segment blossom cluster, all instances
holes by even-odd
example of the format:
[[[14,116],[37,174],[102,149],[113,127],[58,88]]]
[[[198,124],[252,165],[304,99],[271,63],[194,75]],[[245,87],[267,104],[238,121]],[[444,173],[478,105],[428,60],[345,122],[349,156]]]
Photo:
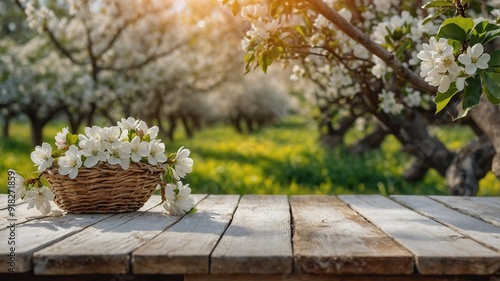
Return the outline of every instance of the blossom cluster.
[[[164,184],[166,201],[163,205],[168,213],[178,215],[188,212],[194,207],[194,200],[188,195],[192,192],[188,185],[184,185],[180,180],[192,171],[193,161],[189,156],[191,151],[182,147],[175,153],[167,157],[165,153],[165,144],[157,138],[159,130],[157,126],[148,127],[146,122],[130,117],[117,122],[117,126],[105,127],[94,126],[85,128],[85,134],[73,135],[65,128],[54,137],[57,150],[53,151],[51,145],[45,142],[40,146],[36,146],[31,155],[31,159],[37,168],[39,176],[33,179],[25,180],[18,176],[16,191],[16,199],[23,199],[29,202],[28,208],[37,207],[43,214],[48,214],[51,210],[49,202],[54,196],[48,187],[43,185],[39,178],[45,173],[52,173],[56,171],[62,175],[67,175],[71,180],[78,177],[79,168],[90,168],[103,163],[114,165],[124,170],[128,169],[131,163],[138,162],[161,166],[165,171],[168,183]]]
[[[420,74],[431,86],[438,86],[438,91],[443,93],[449,90],[451,83],[456,83],[457,90],[463,90],[465,85],[466,78],[475,76],[478,69],[487,69],[490,55],[484,52],[484,48],[482,44],[478,43],[473,46],[469,46],[464,54],[461,54],[456,58],[454,54],[454,50],[445,37],[438,40],[434,37],[430,37],[429,43],[423,43],[423,50],[418,53],[418,57],[421,61],[421,70]]]

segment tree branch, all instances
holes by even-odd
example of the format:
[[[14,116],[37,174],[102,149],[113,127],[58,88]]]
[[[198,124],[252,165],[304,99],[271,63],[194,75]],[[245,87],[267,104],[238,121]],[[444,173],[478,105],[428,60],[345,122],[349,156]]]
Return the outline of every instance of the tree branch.
[[[393,54],[374,42],[365,34],[347,21],[336,11],[330,7],[322,0],[307,0],[312,6],[318,12],[334,24],[348,36],[363,46],[386,63],[390,67],[393,69],[394,73],[411,83],[416,88],[431,94],[435,94],[437,91],[436,87],[431,86],[426,82],[416,73],[402,65],[402,64]]]

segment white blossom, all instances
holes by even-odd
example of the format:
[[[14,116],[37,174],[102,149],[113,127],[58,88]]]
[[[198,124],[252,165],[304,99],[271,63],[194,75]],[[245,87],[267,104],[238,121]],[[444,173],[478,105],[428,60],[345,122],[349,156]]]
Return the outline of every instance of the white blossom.
[[[153,165],[157,165],[159,163],[163,163],[167,161],[167,158],[165,154],[165,144],[159,141],[159,140],[156,140],[149,142],[148,147],[148,156],[147,154],[149,164]]]
[[[78,174],[78,170],[82,165],[81,154],[77,147],[75,145],[71,145],[64,155],[59,158],[58,161],[59,168],[58,170],[60,175],[68,175],[71,179],[75,179],[76,178]]]
[[[128,117],[127,119],[123,118],[120,119],[122,120],[117,122],[119,128],[123,130],[129,130],[136,129],[140,121],[141,120],[137,120],[132,117]]]
[[[381,101],[379,105],[379,106],[385,113],[390,114],[396,115],[400,114],[403,109],[404,108],[402,104],[398,103],[395,98],[395,94],[392,92],[384,89],[381,91],[383,92],[378,95]]]
[[[408,94],[403,97],[403,101],[405,102],[407,106],[412,107],[418,107],[421,103],[422,99],[421,97],[421,93],[418,91],[413,91],[412,93],[410,89]]]
[[[474,75],[478,69],[488,69],[488,63],[490,59],[490,54],[484,53],[484,48],[482,44],[478,43],[471,47],[469,46],[466,51],[466,54],[461,54],[458,58],[459,62],[461,62],[465,67],[465,72],[469,75]]]
[[[423,49],[418,53],[417,57],[422,60],[420,74],[431,86],[438,86],[438,92],[445,92],[450,88],[451,83],[455,82],[458,75],[461,70],[455,60],[452,46],[448,44],[447,40],[443,37],[438,41],[433,37],[429,40],[429,44],[423,44]]]
[[[129,168],[131,153],[131,144],[128,142],[115,142],[113,143],[105,143],[105,146],[110,155],[108,159],[108,163],[112,165],[114,165],[119,164],[123,170],[127,170]]]
[[[175,168],[172,169],[173,174],[175,179],[178,180],[185,177],[187,173],[193,172],[192,171],[193,161],[189,156],[190,152],[189,149],[184,149],[186,148],[182,147],[178,149],[174,163],[175,163]]]
[[[121,133],[121,132],[119,127],[112,126],[114,127],[105,127],[103,128],[99,131],[100,139],[109,143],[113,143],[118,141],[120,137]]]
[[[52,154],[52,148],[49,144],[44,142],[41,146],[36,146],[34,151],[31,153],[30,157],[35,166],[38,166],[38,171],[41,172],[52,166],[53,161]]]
[[[146,123],[147,122],[141,121],[140,120],[137,126],[137,129],[140,129],[144,134],[145,135],[149,135],[149,136],[151,140],[156,139],[157,135],[158,135],[159,129],[157,126],[153,126],[149,128],[148,127]]]
[[[24,178],[18,174],[19,173],[14,172],[14,186],[15,200],[18,200],[24,198],[27,192],[26,186],[26,182]]]
[[[163,205],[164,209],[166,210],[168,214],[175,215],[182,215],[190,211],[194,206],[194,199],[190,196],[191,190],[188,185],[184,185],[179,181],[175,184],[167,184],[165,187],[165,194],[166,200]]]
[[[57,148],[61,150],[68,148],[66,137],[69,132],[67,127],[66,127],[56,134],[55,139]]]
[[[82,147],[81,154],[86,157],[86,158],[83,164],[85,167],[90,168],[98,164],[99,161],[107,161],[110,155],[108,151],[106,151],[100,140],[88,140],[81,143],[80,145],[81,149]]]
[[[25,199],[28,203],[28,209],[35,207],[43,214],[49,214],[51,210],[50,202],[48,202],[54,200],[54,196],[53,194],[49,188],[45,186],[40,187],[42,188],[35,188],[28,190]]]
[[[146,157],[149,155],[148,146],[148,142],[145,142],[141,141],[140,137],[136,136],[135,136],[130,143],[131,145],[131,160],[135,162],[137,162],[141,161],[142,157]]]

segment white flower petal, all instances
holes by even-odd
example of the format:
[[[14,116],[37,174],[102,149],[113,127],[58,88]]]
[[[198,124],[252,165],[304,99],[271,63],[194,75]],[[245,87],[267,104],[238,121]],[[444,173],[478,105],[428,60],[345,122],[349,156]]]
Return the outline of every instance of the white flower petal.
[[[472,75],[476,73],[477,69],[477,68],[476,64],[472,63],[470,64],[465,67],[465,71],[468,75]]]
[[[488,63],[490,59],[490,55],[488,54],[484,54],[477,60],[476,65],[477,67],[481,69],[487,69],[489,67],[488,64]]]
[[[472,62],[470,56],[469,56],[465,54],[461,54],[460,56],[459,54],[458,61],[460,62],[466,66],[470,64]]]
[[[445,75],[445,76],[442,77],[441,82],[439,85],[438,90],[439,92],[443,93],[445,92],[449,89],[451,82],[449,77]]]
[[[467,52],[471,57],[477,58],[482,55],[484,51],[484,47],[479,42],[472,47],[470,54],[469,54],[469,50],[470,46],[467,50]]]

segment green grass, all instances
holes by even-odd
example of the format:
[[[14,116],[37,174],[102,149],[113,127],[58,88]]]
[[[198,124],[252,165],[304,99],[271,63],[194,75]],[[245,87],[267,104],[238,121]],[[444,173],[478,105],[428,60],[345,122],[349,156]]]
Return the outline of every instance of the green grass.
[[[195,163],[193,173],[189,174],[184,182],[189,183],[195,193],[280,194],[341,194],[356,193],[399,194],[447,194],[447,189],[443,179],[434,171],[429,172],[421,183],[408,184],[400,177],[411,157],[399,151],[401,145],[391,136],[384,141],[381,151],[373,151],[361,156],[350,155],[342,148],[328,150],[320,147],[317,141],[318,135],[315,125],[302,117],[291,117],[276,125],[248,135],[239,135],[230,127],[220,125],[196,133],[194,139],[188,139],[179,132],[175,142],[167,144],[167,152],[175,152],[181,145],[190,148]],[[0,141],[0,173],[6,176],[0,177],[1,192],[5,192],[7,169],[11,168],[26,173],[34,170],[28,154],[34,149],[30,146],[28,125],[23,123],[14,123],[11,131],[12,139]],[[458,148],[472,136],[471,132],[463,132],[461,128],[437,129],[431,130],[453,148]],[[500,183],[491,173],[481,181],[480,195],[500,195]],[[44,132],[48,142],[52,144],[56,132],[65,125],[60,123],[50,125]],[[347,137],[347,142],[352,143],[361,133],[352,131]]]

